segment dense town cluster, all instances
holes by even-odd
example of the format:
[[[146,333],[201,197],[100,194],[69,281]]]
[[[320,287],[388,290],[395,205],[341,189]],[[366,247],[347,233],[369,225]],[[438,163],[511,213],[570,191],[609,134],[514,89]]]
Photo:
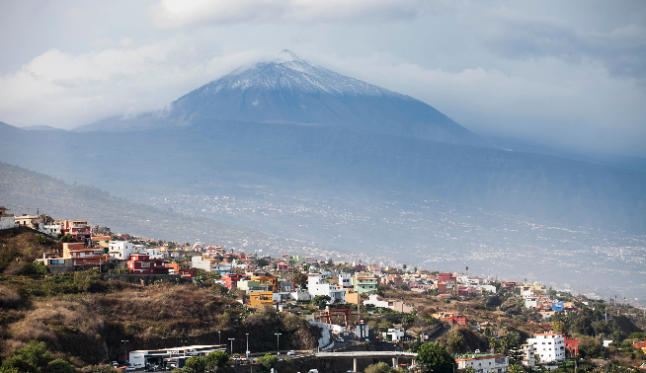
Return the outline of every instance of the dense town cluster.
[[[199,282],[221,287],[252,312],[267,309],[299,315],[322,329],[316,352],[351,351],[366,343],[380,346],[389,345],[395,350],[413,350],[423,343],[447,337],[449,347],[453,338],[466,338],[470,335],[484,336],[484,344],[463,342],[463,347],[450,347],[457,369],[480,373],[504,373],[508,370],[556,369],[567,361],[578,361],[580,339],[567,333],[565,323],[593,309],[588,299],[560,293],[536,283],[529,284],[491,279],[469,274],[466,266],[464,273],[440,273],[404,265],[395,267],[356,262],[348,263],[322,258],[292,256],[270,257],[258,252],[247,252],[199,243],[178,243],[114,233],[108,227],[90,224],[85,220],[54,219],[46,215],[12,215],[4,208],[0,208],[0,229],[29,228],[62,241],[61,253],[44,254],[35,261],[45,266],[49,273],[64,273],[96,268],[109,277],[133,283],[146,284],[160,282]],[[217,350],[227,351],[226,342],[218,341],[218,345],[206,346],[170,347],[164,350],[132,350],[129,354],[130,369],[143,369],[159,361],[159,354],[167,354],[175,363],[174,367],[181,367],[185,361],[175,355],[191,350],[194,355],[207,354]],[[499,320],[467,315],[468,307],[459,307],[474,300],[483,300],[484,306],[502,309],[503,304],[513,304],[511,314],[532,333],[525,333],[510,345],[510,329]],[[632,348],[643,354],[646,350],[646,340],[633,342]],[[619,342],[608,336],[602,342],[603,348],[609,348]],[[401,364],[400,368],[415,369],[414,363]],[[228,353],[234,354],[232,342]],[[247,343],[246,358],[250,354]],[[431,308],[426,302],[434,302]]]

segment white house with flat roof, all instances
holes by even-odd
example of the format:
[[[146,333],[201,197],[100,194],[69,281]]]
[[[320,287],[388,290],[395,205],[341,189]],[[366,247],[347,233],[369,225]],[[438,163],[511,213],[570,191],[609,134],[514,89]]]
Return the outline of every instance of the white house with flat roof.
[[[534,337],[527,340],[528,344],[533,347],[535,360],[540,363],[546,363],[559,362],[565,360],[566,349],[565,346],[565,339],[562,334],[552,333],[537,333]]]

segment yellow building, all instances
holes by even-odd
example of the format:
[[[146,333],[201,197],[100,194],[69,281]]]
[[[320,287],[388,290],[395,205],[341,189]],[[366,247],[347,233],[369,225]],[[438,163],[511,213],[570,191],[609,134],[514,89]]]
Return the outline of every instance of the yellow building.
[[[270,292],[278,292],[279,290],[278,282],[278,278],[277,276],[267,275],[255,275],[251,277],[252,282],[253,281],[257,281],[259,284],[263,285],[267,285]]]
[[[358,305],[361,300],[361,297],[359,293],[353,292],[346,292],[345,295],[345,302],[348,304],[353,304]]]
[[[273,296],[271,291],[258,291],[256,292],[251,292],[249,295],[249,303],[250,307],[254,308],[273,307]]]

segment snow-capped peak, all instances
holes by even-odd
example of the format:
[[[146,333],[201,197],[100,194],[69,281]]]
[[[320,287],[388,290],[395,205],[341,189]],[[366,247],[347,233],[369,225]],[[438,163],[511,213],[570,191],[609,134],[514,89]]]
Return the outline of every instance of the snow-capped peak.
[[[212,94],[224,90],[247,90],[251,89],[288,90],[306,92],[319,92],[340,95],[365,95],[378,96],[395,95],[395,93],[350,77],[342,75],[322,67],[313,65],[309,63],[292,52],[286,49],[281,51],[275,59],[257,63],[250,68],[238,69],[219,79],[206,85],[199,90],[203,94]]]

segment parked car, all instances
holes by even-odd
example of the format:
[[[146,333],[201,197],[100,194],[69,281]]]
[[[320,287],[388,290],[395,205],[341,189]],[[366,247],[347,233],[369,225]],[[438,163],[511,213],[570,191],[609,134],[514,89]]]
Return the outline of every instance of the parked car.
[[[293,350],[289,350],[287,353],[287,355],[294,355],[297,353]]]

